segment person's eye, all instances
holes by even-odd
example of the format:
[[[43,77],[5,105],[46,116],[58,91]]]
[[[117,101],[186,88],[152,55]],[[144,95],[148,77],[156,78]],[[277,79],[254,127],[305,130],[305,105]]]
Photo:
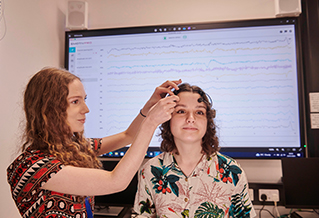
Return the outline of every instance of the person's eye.
[[[197,114],[200,115],[204,115],[206,114],[202,111],[198,111]]]
[[[75,100],[70,103],[74,104],[77,104],[79,101],[80,100]]]
[[[178,114],[182,114],[186,112],[183,110],[177,110],[176,113]]]

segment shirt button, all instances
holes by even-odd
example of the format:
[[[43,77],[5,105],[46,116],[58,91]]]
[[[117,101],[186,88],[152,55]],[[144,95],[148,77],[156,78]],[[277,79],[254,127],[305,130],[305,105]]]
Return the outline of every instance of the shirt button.
[[[187,202],[188,202],[188,198],[185,198],[184,201]]]
[[[185,178],[185,181],[188,182],[188,178]]]

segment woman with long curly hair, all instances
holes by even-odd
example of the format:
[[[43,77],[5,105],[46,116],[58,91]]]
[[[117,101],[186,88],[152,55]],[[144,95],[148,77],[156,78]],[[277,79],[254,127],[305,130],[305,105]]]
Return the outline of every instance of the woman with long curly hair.
[[[178,98],[173,94],[171,89],[176,88],[181,81],[167,81],[155,89],[153,94],[127,129],[120,133],[99,139],[88,139],[84,137],[84,123],[89,110],[85,102],[86,94],[80,78],[63,69],[51,68],[44,68],[31,78],[24,92],[24,107],[26,122],[22,152],[7,169],[8,182],[11,186],[12,196],[22,217],[93,217],[92,210],[94,203],[93,195],[103,195],[118,192],[126,188],[135,174],[142,162],[153,134],[158,125],[170,119]],[[129,149],[113,171],[107,171],[103,170],[97,156],[123,147],[131,143]],[[173,95],[168,98],[163,98],[167,93]]]
[[[216,111],[212,107],[212,102],[209,96],[198,86],[192,86],[187,83],[182,83],[174,92],[179,98],[171,118],[160,126],[162,140],[161,145],[162,153],[145,163],[140,169],[138,175],[138,191],[135,198],[134,211],[141,217],[168,217],[172,218],[179,217],[255,217],[255,212],[248,194],[248,183],[244,171],[235,160],[220,153],[219,150],[219,142],[214,121]]]

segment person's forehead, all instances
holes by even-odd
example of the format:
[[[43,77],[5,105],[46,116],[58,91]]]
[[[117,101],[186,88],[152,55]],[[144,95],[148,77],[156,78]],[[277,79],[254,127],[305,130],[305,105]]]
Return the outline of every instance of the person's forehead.
[[[77,79],[73,80],[68,86],[69,90],[69,97],[77,96],[81,96],[86,95],[86,93],[84,89],[84,87],[81,81]]]
[[[205,106],[205,103],[201,102],[198,102],[198,100],[201,96],[197,93],[187,92],[182,92],[178,94],[178,95],[180,99],[178,103],[176,104],[179,105],[183,105],[191,103],[193,104]]]
[[[180,101],[183,100],[192,100],[196,99],[196,100],[201,97],[198,93],[188,92],[180,92],[178,95],[180,99]]]

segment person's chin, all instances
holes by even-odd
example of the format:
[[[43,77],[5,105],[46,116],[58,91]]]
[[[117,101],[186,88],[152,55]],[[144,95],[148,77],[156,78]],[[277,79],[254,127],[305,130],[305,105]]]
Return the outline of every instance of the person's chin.
[[[84,126],[82,127],[80,127],[73,130],[74,133],[79,132],[85,131],[84,130]]]

